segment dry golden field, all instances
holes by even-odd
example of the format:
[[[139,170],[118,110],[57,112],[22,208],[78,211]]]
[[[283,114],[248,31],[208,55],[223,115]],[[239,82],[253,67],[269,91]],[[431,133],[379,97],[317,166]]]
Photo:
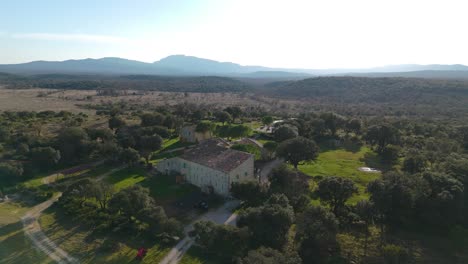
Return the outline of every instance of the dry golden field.
[[[37,88],[33,89],[6,89],[0,86],[0,111],[41,111],[48,110],[59,111],[64,110],[77,113],[80,112],[91,114],[95,111],[83,106],[90,105],[95,105],[110,102],[119,102],[123,101],[132,104],[155,106],[166,105],[172,105],[185,102],[199,104],[213,104],[224,107],[232,105],[257,106],[267,109],[281,109],[284,111],[304,110],[307,105],[303,102],[288,100],[279,100],[251,94],[213,93],[184,93],[149,91],[133,91],[129,90],[126,95],[112,96],[99,96],[95,90],[64,90],[42,89]]]

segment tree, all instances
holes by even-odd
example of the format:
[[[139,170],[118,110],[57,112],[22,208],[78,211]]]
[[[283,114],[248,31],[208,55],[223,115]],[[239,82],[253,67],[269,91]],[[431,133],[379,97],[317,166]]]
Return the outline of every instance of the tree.
[[[415,200],[414,186],[421,186],[424,184],[416,177],[408,175],[404,175],[394,172],[388,172],[383,175],[381,179],[374,180],[367,185],[367,190],[370,194],[370,201],[374,204],[376,215],[376,219],[379,222],[382,236],[384,235],[384,224],[399,226],[407,224],[413,211]]]
[[[126,124],[126,122],[121,118],[117,116],[113,116],[109,119],[108,124],[109,128],[115,131],[116,130],[120,128],[125,126]]]
[[[141,128],[141,135],[151,136],[156,134],[162,137],[163,138],[169,138],[171,135],[170,131],[165,127],[163,126],[152,126],[150,127],[145,127]]]
[[[261,186],[258,182],[254,181],[247,181],[245,182],[236,182],[232,183],[231,190],[232,195],[239,200],[244,201],[246,205],[251,206],[256,206],[263,203],[266,197],[267,191],[264,187]]]
[[[368,142],[374,145],[376,144],[378,147],[377,151],[380,153],[383,151],[388,144],[398,144],[399,142],[400,134],[398,130],[392,126],[388,125],[376,125],[369,127],[366,133],[365,138]]]
[[[421,189],[423,194],[418,196],[416,202],[416,208],[421,221],[430,225],[447,230],[451,227],[462,221],[464,202],[464,186],[460,181],[446,174],[434,172],[424,172],[421,176],[427,185],[423,185]]]
[[[145,209],[153,205],[154,205],[154,200],[149,194],[149,190],[139,185],[134,185],[123,189],[117,193],[109,200],[108,205],[110,211],[113,212],[119,213],[127,217],[128,221],[132,223],[134,217],[137,217],[140,212]]]
[[[199,221],[194,224],[194,230],[190,234],[198,245],[207,252],[215,255],[219,257],[224,257],[226,262],[230,262],[232,257],[241,257],[247,249],[249,238],[249,233],[247,228],[240,228],[228,225],[219,225],[209,221]]]
[[[163,237],[166,236],[170,237],[179,236],[183,235],[183,227],[180,222],[173,218],[168,218],[163,208],[163,207],[152,204],[139,212],[138,216],[139,220],[147,223],[152,234],[154,234],[158,237],[162,235]]]
[[[90,139],[93,140],[103,142],[108,142],[113,140],[114,139],[114,135],[112,131],[110,129],[106,128],[89,128],[88,130],[87,128],[87,133]]]
[[[352,132],[356,134],[359,134],[361,130],[362,124],[360,120],[358,119],[351,119],[346,122],[345,129],[346,133]]]
[[[29,154],[30,150],[29,145],[25,143],[20,143],[17,147],[16,151],[17,153],[17,154],[26,156],[27,155]]]
[[[308,199],[309,191],[309,176],[303,174],[296,170],[296,171],[291,170],[286,166],[281,166],[274,169],[269,177],[270,183],[270,191],[273,193],[281,193],[285,194],[288,198],[295,211],[301,211],[305,205],[310,199]]]
[[[69,127],[71,128],[66,128],[59,133],[57,145],[61,155],[63,162],[69,163],[78,161],[82,161],[88,157],[92,150],[92,146],[89,141],[88,135],[82,128],[76,127]]]
[[[266,126],[268,126],[273,123],[274,120],[272,116],[266,116],[262,117],[262,124]]]
[[[355,209],[356,214],[360,217],[360,219],[364,224],[364,232],[365,236],[364,247],[364,257],[368,256],[367,255],[368,239],[370,234],[369,229],[370,225],[372,225],[375,216],[375,212],[373,203],[367,200],[361,200],[356,204]]]
[[[59,161],[61,157],[60,153],[61,152],[51,147],[39,147],[35,148],[32,148],[30,152],[31,159],[35,165],[43,169],[47,169],[54,165],[56,165]]]
[[[249,127],[244,125],[237,125],[235,126],[231,126],[229,129],[229,137],[234,138],[239,138],[248,136],[250,132],[251,131]]]
[[[305,161],[310,161],[315,160],[318,156],[319,149],[315,142],[311,140],[301,137],[289,139],[283,142],[278,146],[277,153],[278,156],[285,159],[288,162],[293,165],[296,170],[300,162]]]
[[[327,177],[320,181],[318,185],[317,193],[321,200],[330,205],[335,215],[338,216],[345,205],[345,203],[352,195],[357,193],[358,190],[353,181],[342,177],[330,176],[332,177]]]
[[[140,159],[140,157],[139,152],[132,148],[125,148],[124,150],[123,148],[119,154],[119,160],[120,160],[125,163],[132,166],[133,165],[137,164]]]
[[[278,249],[285,245],[287,240],[286,236],[294,219],[294,213],[293,208],[289,205],[287,197],[283,195],[282,196],[274,195],[262,206],[248,208],[241,214],[237,223],[239,227],[247,227],[251,233],[251,242],[254,247],[262,245]]]
[[[150,126],[160,126],[164,124],[164,119],[165,119],[164,115],[163,115],[159,113],[145,113],[140,116],[141,122],[141,126],[145,127]]]
[[[232,120],[232,115],[225,111],[218,111],[220,112],[216,112],[215,115],[216,119],[224,125],[227,121],[229,124]]]
[[[22,176],[23,172],[23,168],[22,168],[21,164],[17,164],[9,163],[2,162],[1,164],[0,162],[0,188],[2,185],[4,186],[10,183],[17,181],[20,176]]]
[[[267,152],[268,158],[271,159],[274,157],[274,153],[276,152],[278,145],[278,143],[273,141],[267,141],[263,146],[263,147]]]
[[[285,254],[277,250],[270,248],[261,247],[259,248],[248,252],[247,256],[238,261],[238,264],[301,264],[302,262],[300,258],[296,253],[296,255],[290,254]]]
[[[382,161],[390,165],[395,164],[398,160],[401,148],[398,146],[389,144],[383,149],[381,153]]]
[[[145,159],[148,166],[149,164],[149,160],[152,153],[153,152],[160,149],[162,147],[163,139],[158,135],[154,135],[152,136],[141,136],[139,144],[139,149],[141,154]]]
[[[297,137],[298,135],[298,131],[296,127],[286,124],[285,125],[281,125],[281,126],[275,129],[273,133],[276,141],[279,142],[285,141],[285,140]]]
[[[345,118],[341,116],[334,113],[324,113],[320,115],[320,119],[322,119],[327,130],[329,130],[332,136],[336,135],[337,130],[343,128],[345,123]]]
[[[209,122],[199,122],[196,127],[195,130],[197,132],[204,133],[209,132],[213,132],[215,128],[215,125],[213,123]]]
[[[224,109],[224,111],[228,113],[232,116],[233,120],[234,121],[242,115],[242,111],[240,107],[236,106],[231,106]]]
[[[339,248],[336,238],[338,230],[338,222],[335,216],[324,208],[319,206],[310,206],[301,214],[297,217],[296,224],[296,240],[299,245],[299,253],[304,263],[329,263],[329,261],[337,252]]]
[[[68,199],[77,200],[79,204],[80,207],[82,207],[87,198],[93,197],[92,196],[92,192],[91,192],[93,184],[93,180],[92,182],[89,178],[83,178],[76,181],[69,185],[65,191],[60,199],[63,201]]]
[[[90,189],[91,194],[96,200],[99,204],[101,210],[105,210],[107,209],[107,205],[109,201],[115,192],[115,189],[113,185],[106,183],[103,181],[96,181],[98,182],[93,182]]]
[[[7,142],[10,138],[11,134],[10,129],[6,128],[8,127],[0,126],[0,142]]]
[[[419,154],[410,154],[410,156],[406,157],[403,163],[403,167],[402,169],[407,172],[412,174],[422,172],[425,168],[425,164],[426,162],[423,156]]]

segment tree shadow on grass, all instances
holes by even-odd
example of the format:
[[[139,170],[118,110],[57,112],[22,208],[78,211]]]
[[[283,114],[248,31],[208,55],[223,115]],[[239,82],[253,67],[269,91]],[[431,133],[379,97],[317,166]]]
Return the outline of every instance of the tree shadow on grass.
[[[23,228],[21,221],[15,223],[9,224],[0,228],[0,237],[7,237],[3,240],[0,240],[0,263],[10,264],[19,263],[17,264],[28,263],[41,263],[49,258],[37,250],[35,251],[31,241],[24,235]]]
[[[328,138],[330,139],[325,139],[318,142],[319,148],[320,148],[320,152],[324,152],[338,150],[345,150],[349,152],[356,153],[360,151],[363,145],[364,144],[360,141],[345,139],[341,140],[333,138]]]

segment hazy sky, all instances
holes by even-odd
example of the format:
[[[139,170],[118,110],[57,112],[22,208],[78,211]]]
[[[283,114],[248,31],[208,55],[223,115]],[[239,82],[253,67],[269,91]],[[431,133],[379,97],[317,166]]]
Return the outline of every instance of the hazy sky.
[[[57,60],[106,57],[120,57],[152,62],[173,54],[183,54],[223,61],[230,61],[246,65],[258,65],[276,67],[313,68],[367,67],[407,63],[430,64],[468,64],[468,0],[287,0],[283,1],[267,0],[95,0],[0,0],[0,64],[25,62],[35,60]]]

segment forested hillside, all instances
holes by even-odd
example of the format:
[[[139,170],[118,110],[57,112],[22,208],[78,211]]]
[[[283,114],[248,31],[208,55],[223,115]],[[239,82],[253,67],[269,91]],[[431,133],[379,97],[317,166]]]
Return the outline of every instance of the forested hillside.
[[[464,81],[448,80],[435,80],[408,78],[376,78],[354,77],[320,77],[291,82],[279,82],[266,84],[267,92],[273,95],[288,97],[321,97],[330,99],[334,99],[345,102],[367,101],[380,102],[429,102],[433,100],[439,100],[448,97],[468,98],[468,82]]]
[[[151,90],[158,91],[181,92],[239,92],[247,90],[250,86],[245,83],[231,78],[211,76],[189,77],[173,77],[149,75],[125,75],[121,76],[103,75],[79,75],[57,74],[48,74],[28,76],[21,76],[9,74],[0,74],[0,82],[13,89],[36,88],[62,89],[81,90],[112,89]]]

